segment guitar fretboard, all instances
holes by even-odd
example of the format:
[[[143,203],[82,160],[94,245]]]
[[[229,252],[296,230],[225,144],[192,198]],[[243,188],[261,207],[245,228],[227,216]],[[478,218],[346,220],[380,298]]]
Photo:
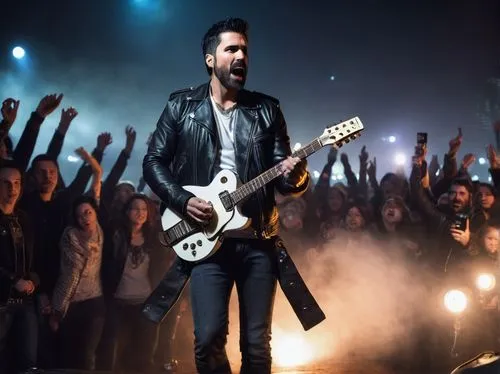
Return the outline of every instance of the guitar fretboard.
[[[256,191],[283,174],[280,163],[278,164],[238,188],[230,194],[232,200],[235,205],[243,200]],[[303,159],[314,153],[323,147],[318,137],[314,140],[305,146],[294,152],[293,151],[292,157],[298,157]]]

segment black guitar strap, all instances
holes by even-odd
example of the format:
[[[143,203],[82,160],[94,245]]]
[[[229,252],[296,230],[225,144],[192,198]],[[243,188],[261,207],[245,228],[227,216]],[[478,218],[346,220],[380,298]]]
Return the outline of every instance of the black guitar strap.
[[[284,243],[279,236],[276,240],[276,248],[278,252],[278,280],[281,288],[302,325],[306,331],[317,325],[325,319],[325,315],[307,287],[299,272],[290,256],[289,256]]]
[[[160,323],[176,303],[179,299],[188,282],[191,271],[191,265],[177,257],[174,263],[169,269],[160,283],[144,303],[142,311],[145,316],[150,320],[156,323]]]

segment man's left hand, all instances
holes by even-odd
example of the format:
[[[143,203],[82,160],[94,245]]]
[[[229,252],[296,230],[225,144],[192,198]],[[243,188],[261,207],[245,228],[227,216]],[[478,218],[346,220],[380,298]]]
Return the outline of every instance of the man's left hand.
[[[290,156],[281,163],[281,171],[284,176],[288,178],[288,182],[292,184],[296,185],[300,184],[301,180],[303,177],[307,167],[307,163],[306,160],[302,160],[297,157],[292,157]]]

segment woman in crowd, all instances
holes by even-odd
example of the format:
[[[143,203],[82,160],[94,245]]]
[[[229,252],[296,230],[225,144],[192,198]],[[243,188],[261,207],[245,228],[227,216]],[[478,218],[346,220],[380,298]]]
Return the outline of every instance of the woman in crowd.
[[[104,236],[97,217],[101,186],[102,169],[97,161],[82,148],[78,148],[77,152],[83,160],[89,164],[93,171],[93,178],[90,196],[81,196],[74,201],[72,207],[72,224],[65,229],[60,242],[61,258],[60,274],[54,291],[52,303],[53,310],[50,320],[50,325],[53,330],[60,332],[61,352],[61,366],[65,368],[93,370],[95,361],[95,352],[100,339],[104,322],[105,307],[102,295],[101,270],[101,265]]]
[[[108,362],[112,369],[119,369],[146,372],[153,370],[153,357],[158,335],[158,326],[144,318],[141,314],[142,305],[146,299],[157,285],[166,270],[166,249],[162,247],[158,239],[155,217],[152,204],[145,195],[133,194],[123,206],[122,220],[115,224],[107,236],[103,273],[108,310],[103,355],[107,356]]]

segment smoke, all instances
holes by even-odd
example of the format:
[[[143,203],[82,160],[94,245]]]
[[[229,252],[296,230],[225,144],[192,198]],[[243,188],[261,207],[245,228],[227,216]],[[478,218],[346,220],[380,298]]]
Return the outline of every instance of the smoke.
[[[340,360],[359,355],[366,358],[383,359],[397,353],[401,357],[406,354],[410,354],[410,348],[402,350],[411,340],[411,334],[416,331],[416,317],[421,314],[422,300],[426,300],[424,289],[416,278],[416,269],[409,264],[408,257],[398,246],[381,246],[369,239],[365,238],[344,246],[333,244],[321,251],[309,249],[306,256],[296,256],[302,259],[295,262],[306,283],[326,315],[326,320],[309,331],[305,332],[279,287],[274,308],[273,339],[271,343],[273,350],[273,360],[276,365],[294,366],[333,359]],[[239,364],[240,356],[238,343],[239,333],[237,295],[233,294],[230,307],[230,330],[228,353],[234,366]]]
[[[67,161],[69,155],[75,155],[74,150],[81,145],[90,152],[95,146],[97,135],[103,131],[111,132],[114,141],[107,149],[102,163],[105,173],[111,169],[126,141],[125,129],[128,124],[134,126],[137,132],[137,141],[127,169],[123,177],[137,182],[142,173],[141,164],[149,134],[153,131],[167,101],[170,92],[191,85],[181,79],[189,79],[178,73],[180,62],[166,61],[166,67],[131,61],[121,61],[115,64],[111,60],[102,61],[97,58],[67,60],[61,51],[53,51],[49,45],[41,45],[28,51],[26,61],[19,61],[14,65],[0,71],[0,99],[12,97],[21,101],[16,122],[11,130],[10,134],[15,145],[20,137],[27,121],[43,96],[53,93],[63,93],[64,97],[58,109],[46,118],[41,129],[33,155],[45,153],[51,138],[59,122],[62,108],[73,106],[79,113],[73,122],[66,136],[63,149],[59,159],[62,173],[69,184],[80,163],[75,164]]]

